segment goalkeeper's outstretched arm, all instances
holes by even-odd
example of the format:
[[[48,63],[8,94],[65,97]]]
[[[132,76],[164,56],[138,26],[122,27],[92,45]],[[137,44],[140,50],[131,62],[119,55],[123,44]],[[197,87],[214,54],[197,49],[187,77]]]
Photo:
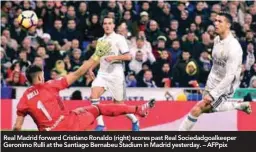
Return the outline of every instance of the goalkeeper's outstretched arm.
[[[95,64],[99,63],[100,58],[106,54],[111,50],[111,47],[109,43],[104,41],[98,41],[97,44],[95,52],[88,61],[84,61],[83,65],[79,67],[80,68],[73,72],[68,74],[66,77],[69,86],[70,85],[72,84],[77,80],[83,75]]]
[[[90,58],[89,60],[83,62],[85,63],[81,64],[83,65],[79,67],[80,68],[75,71],[70,73],[66,76],[66,78],[69,86],[70,85],[72,84],[77,80],[88,71],[91,66],[96,61]]]
[[[92,71],[98,66],[100,62],[94,62],[90,69],[89,70],[90,72],[94,72]]]
[[[20,131],[22,128],[22,126],[24,122],[24,116],[17,116],[14,126],[13,131]]]

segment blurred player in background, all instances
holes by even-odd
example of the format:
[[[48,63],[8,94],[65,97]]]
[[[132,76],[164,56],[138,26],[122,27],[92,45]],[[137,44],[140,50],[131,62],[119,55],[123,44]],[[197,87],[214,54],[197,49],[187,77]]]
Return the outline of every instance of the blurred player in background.
[[[28,114],[32,117],[37,126],[40,131],[81,131],[86,130],[88,126],[92,124],[96,118],[100,115],[115,116],[123,114],[132,113],[137,114],[141,116],[145,116],[149,108],[153,107],[155,101],[153,100],[140,106],[116,105],[117,104],[101,105],[97,105],[82,107],[76,109],[72,111],[65,109],[64,105],[59,95],[59,91],[60,91],[68,87],[88,71],[88,69],[104,55],[110,51],[110,47],[109,43],[98,41],[95,53],[88,61],[84,62],[80,68],[74,72],[70,73],[66,76],[56,80],[51,80],[45,83],[44,80],[44,75],[43,71],[41,67],[36,65],[31,65],[26,71],[26,76],[28,81],[33,85],[25,91],[17,106],[17,116],[16,121],[14,126],[14,130],[18,131],[22,129],[22,124],[23,126],[25,116]]]
[[[92,84],[91,95],[91,100],[93,104],[99,104],[100,96],[107,90],[111,93],[115,103],[122,104],[125,97],[125,83],[124,68],[123,61],[130,61],[132,57],[130,56],[128,45],[124,37],[118,34],[116,34],[114,30],[115,26],[114,20],[113,18],[105,17],[103,20],[103,27],[105,35],[98,40],[104,40],[108,41],[111,45],[111,51],[105,56],[101,58],[99,63],[93,65],[90,71],[90,75],[94,78],[93,69],[100,63],[100,68],[96,77]],[[139,124],[138,120],[135,115],[131,114],[126,115],[132,122],[132,131],[139,131]],[[95,130],[99,131],[103,131],[105,128],[103,117],[99,116],[97,119],[98,125]]]
[[[214,112],[220,112],[234,110],[240,110],[245,112],[248,114],[252,113],[250,102],[227,102],[232,96],[237,88],[239,87],[242,62],[242,58],[243,52],[241,47],[239,43],[236,38],[232,35],[231,31],[232,19],[231,15],[227,13],[220,13],[216,18],[214,24],[215,24],[216,32],[218,35],[214,40],[214,44],[212,53],[213,59],[213,66],[209,75],[205,89],[204,96],[203,100],[194,106],[188,115],[182,123],[179,129],[181,131],[190,131],[197,121],[198,117],[203,113]]]

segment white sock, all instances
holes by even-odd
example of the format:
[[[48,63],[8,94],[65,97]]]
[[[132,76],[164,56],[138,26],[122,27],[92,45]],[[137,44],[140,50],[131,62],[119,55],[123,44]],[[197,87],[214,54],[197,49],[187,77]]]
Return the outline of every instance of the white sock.
[[[197,121],[198,118],[194,116],[193,116],[190,114],[189,113],[185,119],[184,119],[179,128],[179,131],[190,131],[193,127]]]
[[[97,122],[98,125],[105,126],[104,124],[103,117],[101,114],[100,116],[99,116],[96,118]]]
[[[238,110],[242,110],[243,106],[243,105],[242,101],[241,103],[237,102],[223,102],[220,106],[214,109],[214,112],[222,112],[227,111]]]
[[[137,117],[133,114],[126,114],[126,117],[129,118],[132,122],[133,123],[137,122],[138,121]]]
[[[99,98],[95,99],[91,99],[91,103],[94,104],[92,105],[99,104],[100,100]]]

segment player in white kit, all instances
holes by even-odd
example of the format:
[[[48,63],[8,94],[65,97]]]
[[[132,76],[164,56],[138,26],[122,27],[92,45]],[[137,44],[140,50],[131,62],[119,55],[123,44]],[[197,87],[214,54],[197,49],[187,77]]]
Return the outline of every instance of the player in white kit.
[[[248,114],[252,113],[250,102],[240,102],[230,101],[230,99],[234,93],[237,88],[239,87],[242,62],[242,58],[243,52],[241,47],[239,43],[235,37],[231,33],[230,29],[232,22],[232,17],[227,13],[220,13],[216,18],[214,24],[215,24],[216,32],[218,35],[214,40],[214,44],[212,54],[213,62],[213,66],[210,73],[206,85],[203,100],[194,106],[188,115],[182,123],[178,131],[190,131],[197,121],[198,118],[202,113],[217,112],[235,110],[240,110],[245,112]]]
[[[130,61],[132,57],[129,52],[128,44],[123,36],[115,33],[114,30],[115,26],[113,18],[105,17],[103,21],[103,28],[105,33],[103,37],[99,38],[99,40],[105,40],[110,43],[112,48],[111,51],[100,59],[100,68],[96,77],[92,84],[91,94],[91,98],[92,104],[98,104],[101,96],[105,91],[109,91],[111,93],[115,103],[122,103],[125,98],[125,83],[124,68],[123,61]],[[137,117],[133,114],[129,114],[125,115],[132,121],[132,131],[139,131],[139,125]],[[104,130],[105,128],[104,122],[102,116],[100,116],[96,119],[98,124],[95,130],[100,131]],[[95,64],[90,71],[90,76],[95,77],[92,71],[97,65]]]

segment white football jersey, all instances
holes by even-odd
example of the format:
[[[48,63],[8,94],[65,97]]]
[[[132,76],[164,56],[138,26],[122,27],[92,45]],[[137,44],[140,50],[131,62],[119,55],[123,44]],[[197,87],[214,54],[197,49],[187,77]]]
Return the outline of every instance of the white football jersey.
[[[234,93],[235,89],[239,86],[240,82],[240,78],[242,63],[242,58],[243,52],[239,42],[238,41],[231,33],[224,39],[222,41],[218,35],[214,40],[214,44],[212,53],[213,65],[213,66],[207,80],[206,89],[214,99],[215,100],[217,100],[220,96],[225,95],[230,97]]]
[[[98,72],[98,74],[100,74],[110,76],[119,76],[124,77],[124,69],[123,62],[121,61],[113,61],[112,63],[108,62],[105,60],[106,56],[115,56],[123,54],[129,53],[129,49],[125,37],[119,34],[117,34],[114,32],[109,35],[105,35],[102,37],[98,39],[101,40],[105,40],[109,42],[110,42],[112,48],[110,52],[106,55],[101,58],[100,61],[100,68]]]

